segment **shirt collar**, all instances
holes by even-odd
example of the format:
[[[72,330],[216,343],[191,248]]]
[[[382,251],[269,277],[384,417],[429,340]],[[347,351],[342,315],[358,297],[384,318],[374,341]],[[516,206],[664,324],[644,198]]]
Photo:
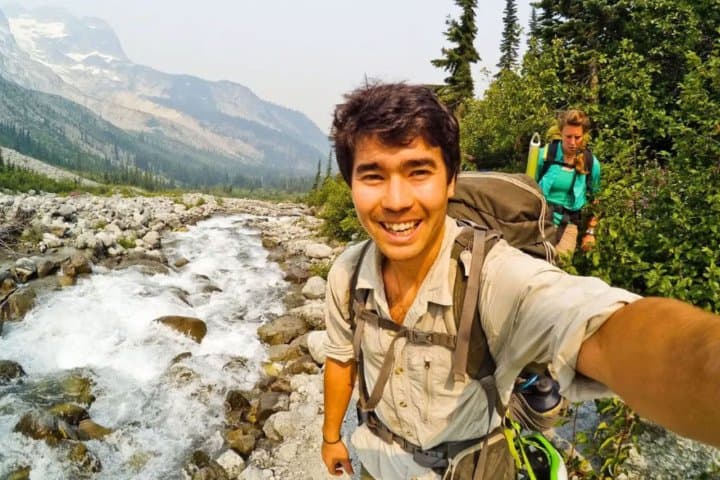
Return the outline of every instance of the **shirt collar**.
[[[454,240],[461,230],[455,219],[446,216],[444,234],[440,250],[424,281],[418,293],[418,299],[424,302],[431,302],[439,305],[448,306],[453,305],[451,285],[449,281],[450,267],[450,259]],[[375,299],[385,298],[381,269],[382,255],[374,243],[371,244],[358,274],[357,288],[375,291]]]

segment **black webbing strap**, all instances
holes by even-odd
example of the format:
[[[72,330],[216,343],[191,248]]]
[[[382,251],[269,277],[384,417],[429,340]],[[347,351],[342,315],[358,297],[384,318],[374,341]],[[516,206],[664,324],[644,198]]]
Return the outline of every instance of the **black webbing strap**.
[[[423,449],[419,446],[394,433],[380,420],[374,412],[370,411],[363,412],[359,410],[358,412],[360,424],[366,425],[371,432],[387,443],[396,443],[405,451],[413,456],[413,458],[418,464],[427,468],[443,470],[448,467],[450,460],[456,455],[464,450],[481,442],[486,440],[482,438],[445,442],[428,449]]]

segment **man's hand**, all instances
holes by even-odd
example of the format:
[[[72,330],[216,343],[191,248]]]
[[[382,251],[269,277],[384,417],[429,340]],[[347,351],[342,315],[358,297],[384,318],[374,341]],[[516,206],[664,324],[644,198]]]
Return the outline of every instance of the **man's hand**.
[[[323,441],[321,449],[321,453],[323,461],[329,473],[334,476],[342,476],[343,470],[349,475],[353,475],[353,469],[349,458],[349,454],[345,444],[341,441],[331,444],[329,444]]]

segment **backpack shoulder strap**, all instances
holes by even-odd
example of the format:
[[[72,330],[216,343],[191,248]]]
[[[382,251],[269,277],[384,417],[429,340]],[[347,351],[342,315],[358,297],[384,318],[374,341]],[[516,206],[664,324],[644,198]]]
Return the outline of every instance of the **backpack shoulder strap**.
[[[586,181],[586,195],[587,197],[591,196],[592,192],[592,173],[594,158],[593,160],[593,155],[590,150],[586,148],[583,153],[584,155],[584,168],[587,173],[585,177]]]
[[[353,330],[355,330],[356,300],[360,300],[356,291],[360,268],[363,262],[371,243],[371,240],[366,240],[362,247],[357,261],[354,266],[354,269],[350,278],[349,289],[349,300],[348,307],[349,313],[348,322]]]
[[[546,153],[541,172],[538,178],[538,183],[544,176],[547,172],[551,165],[557,163],[556,161],[557,151],[561,140],[554,140],[549,143],[546,149]]]
[[[494,373],[495,367],[479,317],[478,305],[480,294],[480,280],[482,268],[488,251],[494,246],[501,237],[500,233],[477,226],[464,229],[457,238],[454,246],[452,255],[457,261],[458,266],[453,291],[453,300],[455,321],[457,326],[457,340],[452,362],[453,376],[456,381],[461,380],[469,373],[471,377],[479,379]],[[472,344],[472,357],[469,362],[471,342]]]

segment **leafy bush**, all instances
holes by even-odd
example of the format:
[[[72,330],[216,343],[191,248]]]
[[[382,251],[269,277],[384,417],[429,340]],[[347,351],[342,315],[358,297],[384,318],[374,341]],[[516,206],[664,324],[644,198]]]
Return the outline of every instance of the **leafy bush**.
[[[312,190],[308,195],[306,201],[309,205],[319,207],[319,212],[318,216],[324,220],[321,232],[331,238],[343,241],[360,238],[365,238],[366,234],[356,215],[349,188],[339,174],[333,177],[326,177],[319,189]]]

